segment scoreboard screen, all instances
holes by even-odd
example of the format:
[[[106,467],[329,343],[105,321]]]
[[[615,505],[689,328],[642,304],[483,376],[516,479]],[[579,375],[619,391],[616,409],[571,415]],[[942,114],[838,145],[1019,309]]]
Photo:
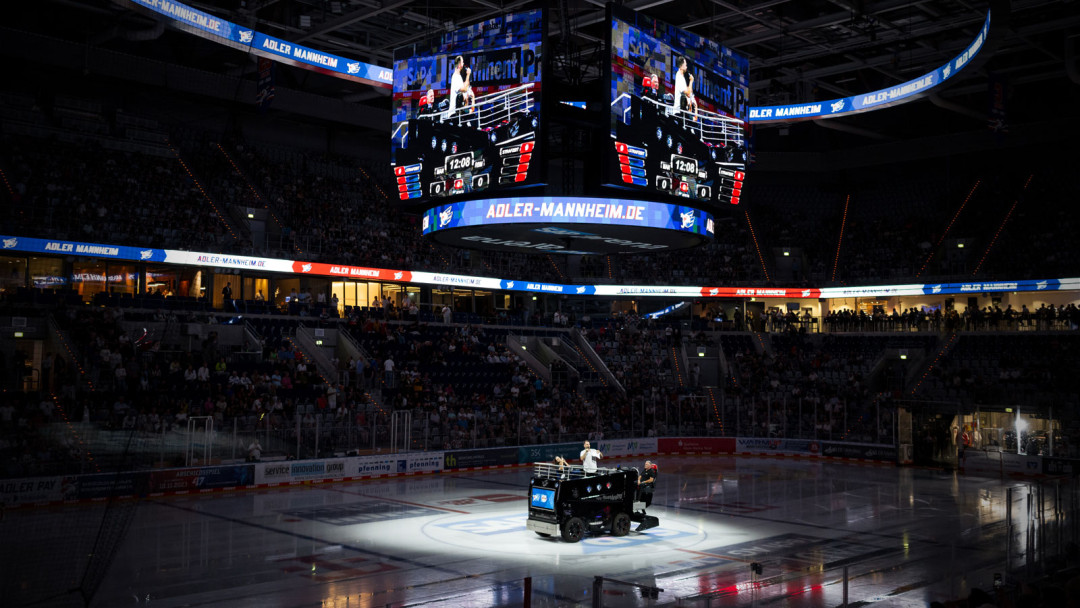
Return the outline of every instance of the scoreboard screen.
[[[449,197],[536,184],[540,179],[540,125],[541,65],[545,23],[541,9],[496,18],[445,34],[434,39],[395,50],[393,83],[391,164],[399,198],[404,204],[417,205],[443,201]]]
[[[747,156],[744,136],[748,101],[748,59],[717,43],[640,14],[613,6],[610,15],[610,136],[605,165],[605,180],[608,184],[681,198],[716,207],[739,204]]]

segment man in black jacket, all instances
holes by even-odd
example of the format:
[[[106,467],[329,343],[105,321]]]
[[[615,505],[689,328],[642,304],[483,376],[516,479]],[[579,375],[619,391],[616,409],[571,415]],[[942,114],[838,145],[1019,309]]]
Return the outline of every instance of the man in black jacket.
[[[638,498],[645,503],[646,509],[651,505],[658,475],[658,468],[656,464],[649,460],[645,462],[644,469],[639,480]],[[641,532],[649,527],[644,519],[635,530]]]

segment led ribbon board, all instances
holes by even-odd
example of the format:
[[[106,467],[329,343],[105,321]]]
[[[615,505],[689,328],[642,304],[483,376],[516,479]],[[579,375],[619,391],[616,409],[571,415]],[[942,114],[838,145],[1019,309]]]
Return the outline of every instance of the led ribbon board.
[[[47,254],[150,263],[207,267],[240,270],[250,269],[267,272],[321,276],[342,279],[371,280],[482,289],[606,297],[615,296],[687,298],[709,297],[720,298],[832,299],[841,298],[909,296],[945,296],[978,293],[1080,291],[1080,277],[1002,281],[914,284],[815,288],[724,287],[645,285],[584,285],[547,283],[535,281],[351,266],[282,259],[83,242],[5,235],[0,235],[0,251],[33,254]],[[498,199],[521,202],[523,215],[528,199]],[[571,199],[604,201],[615,204],[612,199]],[[676,233],[683,232],[693,234],[692,228],[685,231],[668,228]],[[487,201],[496,205],[509,204],[496,201]]]
[[[360,82],[383,88],[390,88],[392,84],[392,71],[388,68],[370,64],[327,53],[264,34],[172,0],[127,0],[131,3],[166,17],[177,28],[210,40],[294,66],[321,72],[341,78]]]
[[[829,118],[860,113],[896,105],[917,99],[927,94],[929,90],[956,76],[979,52],[986,42],[990,33],[991,15],[989,10],[977,37],[958,55],[949,62],[934,70],[899,85],[863,94],[830,100],[803,104],[751,107],[748,122],[753,123],[785,122],[818,118]]]

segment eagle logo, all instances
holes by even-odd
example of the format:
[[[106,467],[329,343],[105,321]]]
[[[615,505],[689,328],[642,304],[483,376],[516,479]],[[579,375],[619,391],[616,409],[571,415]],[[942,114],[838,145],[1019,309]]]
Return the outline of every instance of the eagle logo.
[[[682,229],[687,229],[692,228],[695,224],[696,219],[695,215],[693,211],[688,211],[680,214],[682,223],[681,226]]]
[[[17,247],[18,242],[17,238],[8,238],[3,240],[3,249],[9,249]]]
[[[453,217],[453,209],[449,207],[439,212],[439,227],[441,228],[447,226],[451,221]]]
[[[240,30],[239,33],[239,39],[241,43],[251,43],[253,39],[253,30]]]
[[[400,280],[403,276],[403,272],[395,272],[394,275],[394,279],[396,280]]]
[[[302,272],[310,272],[312,268],[312,264],[311,263],[307,263],[302,265]]]
[[[360,62],[348,62],[346,66],[348,74],[358,74],[360,70]]]
[[[844,106],[844,100],[841,99],[831,104],[831,108],[832,112],[839,112],[843,110]]]
[[[577,287],[576,292],[576,293],[581,294],[585,293],[586,289],[586,287],[585,286],[584,286]]]
[[[141,250],[140,253],[140,259],[143,260],[147,260],[151,258],[153,254],[153,250],[151,249],[149,250]]]

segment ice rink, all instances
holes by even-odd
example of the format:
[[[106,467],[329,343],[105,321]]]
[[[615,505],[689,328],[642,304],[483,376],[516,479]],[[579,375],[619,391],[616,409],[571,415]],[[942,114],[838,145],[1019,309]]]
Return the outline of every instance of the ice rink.
[[[104,575],[93,606],[218,607],[521,606],[526,576],[531,578],[533,606],[592,606],[594,577],[603,576],[602,606],[839,606],[844,602],[844,568],[848,571],[848,606],[926,606],[929,601],[966,597],[972,587],[991,588],[993,574],[1022,558],[1006,548],[1005,502],[1009,486],[1018,501],[1029,491],[1026,483],[969,477],[947,472],[808,459],[683,456],[659,458],[660,479],[651,513],[659,518],[661,527],[623,537],[591,536],[576,544],[539,536],[525,528],[530,468],[450,473],[376,480],[145,499],[107,511],[104,504],[12,509],[3,518],[4,595],[12,602],[41,596],[39,585],[56,585],[56,597],[42,605],[79,605],[65,589],[76,587],[95,538],[84,533],[127,509],[132,521]],[[605,465],[642,466],[638,458]],[[658,588],[654,595],[626,583]],[[762,565],[761,576],[750,572],[754,561]]]

